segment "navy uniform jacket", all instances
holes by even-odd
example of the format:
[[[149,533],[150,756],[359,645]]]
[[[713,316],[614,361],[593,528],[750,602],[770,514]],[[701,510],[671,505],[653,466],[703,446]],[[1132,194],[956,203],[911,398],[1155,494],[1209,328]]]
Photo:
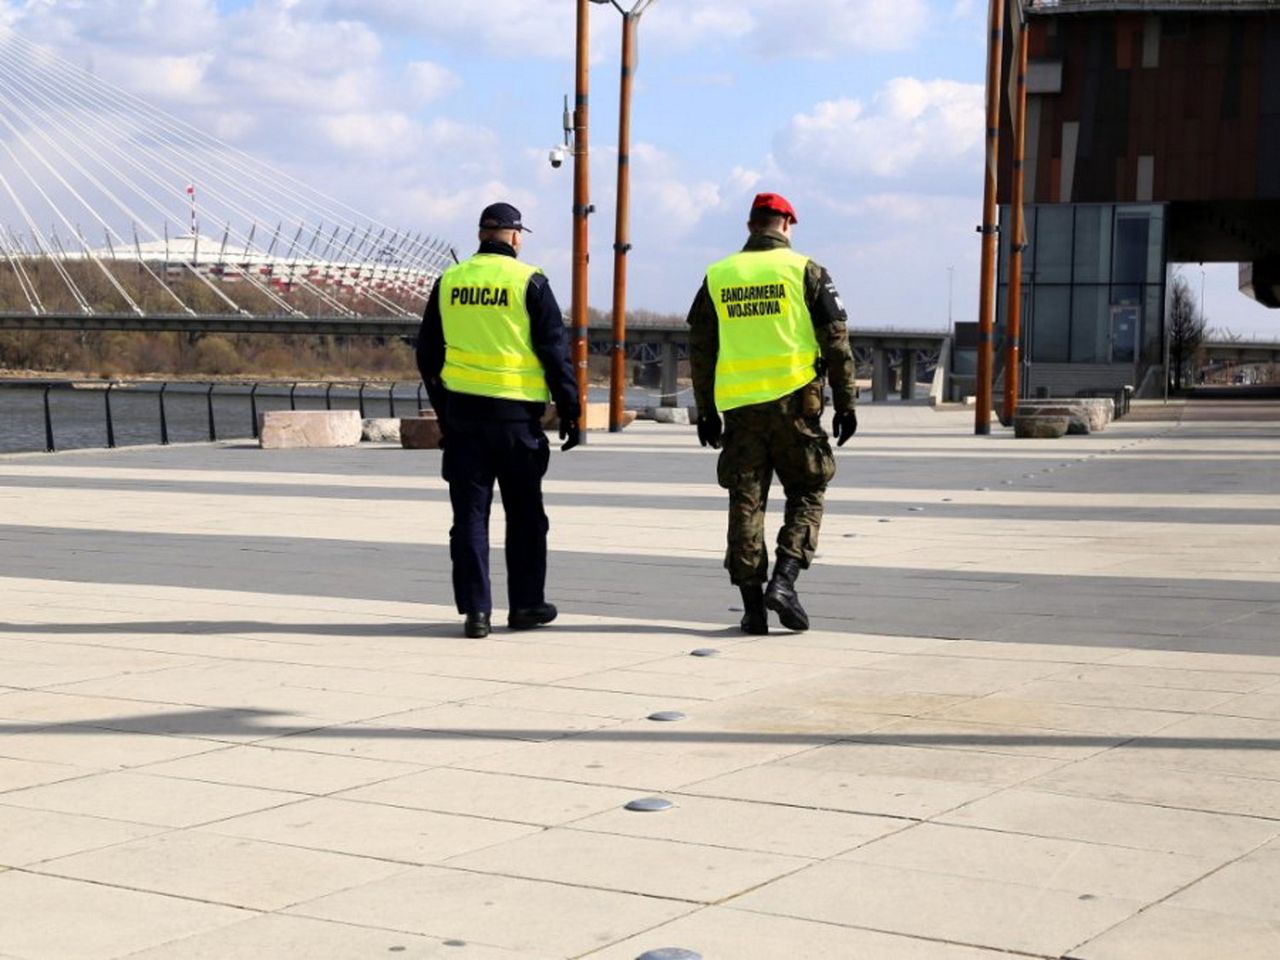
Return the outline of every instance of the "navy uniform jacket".
[[[419,334],[416,354],[417,364],[433,407],[442,421],[457,420],[540,421],[545,412],[545,404],[475,395],[449,391],[440,379],[445,359],[445,341],[439,303],[439,285],[438,281],[428,300]],[[526,306],[530,320],[531,346],[543,367],[548,388],[563,420],[580,419],[581,408],[577,384],[569,354],[567,333],[561,312],[546,277],[539,272],[530,278],[526,294]],[[486,241],[480,245],[479,253],[515,256],[515,250],[506,243]]]

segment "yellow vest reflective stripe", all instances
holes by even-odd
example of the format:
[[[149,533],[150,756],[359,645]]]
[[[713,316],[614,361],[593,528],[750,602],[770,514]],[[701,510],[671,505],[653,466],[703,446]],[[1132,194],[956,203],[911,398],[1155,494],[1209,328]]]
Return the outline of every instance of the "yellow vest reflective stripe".
[[[805,274],[808,258],[785,248],[766,251],[743,251],[712,265],[707,272],[707,285],[718,319],[719,347],[715,378],[715,399],[718,410],[725,411],[786,396],[815,379],[819,349],[805,298]]]
[[[548,402],[550,398],[543,367],[532,348],[526,293],[529,280],[539,269],[501,254],[478,254],[444,272],[440,280],[440,306],[446,350],[441,379],[447,389],[454,392],[533,402]]]

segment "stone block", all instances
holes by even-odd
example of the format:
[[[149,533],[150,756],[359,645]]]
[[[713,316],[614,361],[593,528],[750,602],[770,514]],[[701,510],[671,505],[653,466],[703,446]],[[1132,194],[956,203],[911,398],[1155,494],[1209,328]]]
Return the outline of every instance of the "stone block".
[[[609,403],[587,403],[584,412],[585,425],[586,429],[593,431],[609,430]],[[636,420],[637,414],[635,410],[623,410],[622,428],[628,426]]]
[[[584,421],[583,426],[590,431],[601,431],[608,430],[609,424],[609,403],[588,403],[584,409]],[[549,432],[559,430],[559,418],[554,405],[549,405],[546,413],[543,418],[543,428]],[[623,429],[636,420],[638,415],[636,410],[623,410]]]
[[[1068,416],[1051,416],[1034,413],[1019,413],[1014,416],[1014,424],[1015,437],[1020,438],[1045,439],[1056,439],[1065,435],[1068,431],[1072,418]]]
[[[259,414],[259,442],[262,449],[327,448],[355,446],[360,442],[363,432],[363,424],[358,411],[352,410],[319,411],[269,411]]]
[[[1115,401],[1110,398],[1086,398],[1082,400],[1089,414],[1091,428],[1096,432],[1102,430],[1115,419]]]
[[[1092,417],[1091,408],[1082,402],[1074,400],[1027,400],[1019,402],[1018,412],[1033,415],[1069,417],[1070,422],[1067,433],[1074,435],[1086,435],[1092,432]]]
[[[659,423],[682,425],[686,426],[692,423],[689,410],[685,407],[659,407],[652,408],[652,419]]]
[[[363,422],[363,431],[362,440],[366,442],[400,442],[400,418],[366,418]]]
[[[437,418],[433,415],[429,417],[425,416],[402,418],[399,423],[399,431],[401,446],[405,449],[439,449],[442,432]]]

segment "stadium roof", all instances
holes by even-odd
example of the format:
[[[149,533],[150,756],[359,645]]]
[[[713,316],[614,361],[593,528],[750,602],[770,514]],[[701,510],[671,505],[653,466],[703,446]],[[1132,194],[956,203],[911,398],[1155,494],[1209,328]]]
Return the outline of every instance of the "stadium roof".
[[[1131,12],[1166,12],[1189,13],[1245,12],[1280,11],[1280,2],[1276,0],[1022,0],[1023,9],[1029,15]]]

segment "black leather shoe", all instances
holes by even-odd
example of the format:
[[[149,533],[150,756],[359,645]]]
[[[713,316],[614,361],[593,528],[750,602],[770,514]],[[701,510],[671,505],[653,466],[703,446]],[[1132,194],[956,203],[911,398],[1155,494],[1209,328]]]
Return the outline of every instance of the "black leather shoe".
[[[744,606],[744,614],[740,622],[742,632],[749,635],[768,635],[768,622],[765,604],[763,587],[759,585],[739,587]]]
[[[550,623],[555,620],[558,614],[557,608],[548,602],[534,607],[510,610],[508,621],[509,628],[515,630],[526,630]]]
[[[773,575],[765,591],[765,605],[777,614],[782,624],[789,629],[795,631],[804,631],[809,629],[810,623],[806,612],[801,604],[795,588],[795,582],[800,570],[799,562],[794,558],[778,556]]]
[[[490,613],[470,613],[465,617],[464,632],[465,637],[472,639],[479,639],[487,637],[490,633]]]

